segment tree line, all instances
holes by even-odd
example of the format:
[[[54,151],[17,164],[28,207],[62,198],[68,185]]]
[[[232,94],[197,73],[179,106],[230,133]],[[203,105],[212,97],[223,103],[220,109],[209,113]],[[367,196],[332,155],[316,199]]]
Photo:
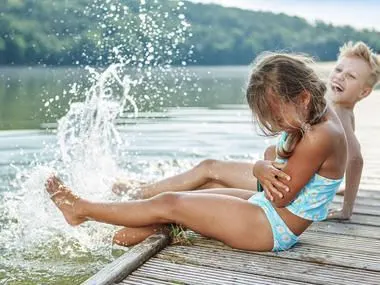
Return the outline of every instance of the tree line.
[[[335,60],[340,46],[348,40],[361,40],[367,43],[376,51],[380,51],[380,32],[373,30],[357,30],[348,26],[335,26],[322,22],[312,24],[301,18],[267,12],[250,11],[209,4],[163,0],[158,1],[124,0],[120,1],[80,0],[53,1],[48,0],[4,0],[0,13],[0,65],[30,65],[37,64],[58,65],[95,64],[104,65],[115,59],[110,54],[117,48],[119,54],[123,54],[131,65],[169,64],[174,65],[188,64],[211,65],[222,65],[249,64],[258,53],[268,50],[281,50],[307,53],[323,61]]]

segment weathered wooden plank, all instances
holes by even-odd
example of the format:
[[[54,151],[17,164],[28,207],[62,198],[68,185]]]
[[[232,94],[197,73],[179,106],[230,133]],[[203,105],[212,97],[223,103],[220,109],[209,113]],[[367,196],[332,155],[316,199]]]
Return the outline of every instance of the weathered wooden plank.
[[[312,231],[307,230],[301,235],[300,240],[300,244],[308,244],[313,245],[326,246],[338,249],[345,249],[343,250],[351,249],[369,253],[375,252],[380,253],[380,243],[378,239],[367,237],[363,237],[344,235],[324,232]],[[193,232],[189,231],[188,235],[197,242],[204,243],[208,243],[209,239],[201,236]],[[222,245],[223,243],[216,241],[212,241],[215,243],[219,243]]]
[[[135,285],[171,285],[175,284],[175,283],[151,278],[148,278],[140,276],[135,276],[129,275],[128,277],[119,283],[114,283],[116,284]],[[176,283],[178,284],[180,284],[181,283]]]
[[[356,224],[343,223],[339,223],[330,221],[325,221],[321,222],[313,223],[306,231],[312,231],[325,232],[345,235],[374,238],[375,239],[380,239],[380,227],[374,226],[368,226]]]
[[[363,190],[366,190],[374,192],[379,192],[380,190],[380,185],[378,183],[374,183],[369,181],[364,181],[360,183],[360,188],[359,192]]]
[[[353,236],[341,235],[334,234],[322,232],[307,231],[301,235],[300,240],[301,244],[310,244],[315,245],[324,246],[328,245],[330,247],[339,248],[344,250],[349,249],[356,249],[362,252],[364,251],[369,253],[376,252],[380,252],[380,243],[378,240],[370,238]]]
[[[366,170],[369,170],[364,172],[361,178],[361,182],[373,181],[376,184],[380,184],[380,171],[379,169],[380,163],[378,162],[374,163],[372,163],[370,167],[366,167]],[[371,189],[369,190],[374,190],[372,189]],[[380,155],[380,152],[379,153]]]
[[[276,256],[268,256],[260,254],[243,251],[231,251],[214,248],[204,248],[197,246],[188,247],[178,246],[171,246],[162,251],[154,258],[149,261],[149,265],[153,260],[157,263],[156,259],[161,259],[181,264],[191,264],[199,266],[203,268],[217,268],[231,271],[271,277],[275,276],[279,278],[315,284],[346,284],[378,284],[380,273],[372,271],[315,263],[289,259]],[[148,264],[147,262],[141,269]]]
[[[301,244],[299,243],[293,248],[283,252],[273,253],[275,252],[257,253],[263,255],[276,256],[286,258],[319,263],[363,269],[378,271],[380,271],[380,253],[375,253],[361,252],[360,250],[350,249],[344,250],[337,248],[317,246],[310,244]],[[193,244],[209,248],[228,249],[222,243],[209,240],[196,239]],[[229,250],[236,251],[234,248]]]
[[[236,284],[247,285],[256,284],[261,285],[268,284],[291,285],[311,284],[303,282],[285,279],[275,276],[265,276],[253,274],[249,274],[242,272],[229,270],[225,268],[221,269],[215,267],[211,268],[207,266],[201,266],[190,264],[178,264],[163,260],[156,259],[152,259],[133,273],[132,276],[139,276],[150,277],[166,281],[172,282],[175,284],[181,283],[192,284],[208,284],[212,285],[227,284]]]
[[[376,226],[369,226],[365,225],[348,223],[344,223],[329,221],[325,221],[321,222],[318,222],[311,225],[301,236],[309,232],[317,232],[321,234],[326,233],[334,234],[338,236],[343,238],[349,236],[347,237],[359,238],[359,237],[372,239],[372,243],[378,243],[380,238],[380,227]]]
[[[380,206],[380,198],[366,197],[364,197],[358,196],[355,201],[355,205],[368,206]],[[344,196],[336,195],[334,199],[334,202],[337,203],[343,203]]]
[[[353,214],[350,220],[344,221],[340,221],[340,223],[349,224],[356,224],[374,226],[380,226],[380,217],[376,216],[360,214]]]
[[[380,209],[379,205],[369,206],[371,205],[365,205],[357,204],[354,206],[353,213],[363,214],[380,216]],[[333,201],[332,203],[332,207],[341,208],[342,206],[342,202]]]
[[[163,248],[169,243],[169,237],[164,234],[156,234],[151,236],[141,243],[135,246],[129,250],[124,254],[111,263],[109,264],[100,271],[81,284],[88,285],[93,285],[112,284],[120,281],[137,268],[143,263],[158,252]]]
[[[378,189],[374,189],[366,186],[360,186],[359,190],[357,194],[359,197],[363,197],[374,198],[379,199],[380,197],[380,191]]]
[[[357,214],[363,214],[379,216],[379,220],[380,218],[380,191],[378,190],[368,190],[360,188],[358,194],[357,198],[355,202],[354,210],[353,212]],[[333,203],[333,207],[341,207],[343,202],[344,197],[342,196],[337,195],[334,199]]]

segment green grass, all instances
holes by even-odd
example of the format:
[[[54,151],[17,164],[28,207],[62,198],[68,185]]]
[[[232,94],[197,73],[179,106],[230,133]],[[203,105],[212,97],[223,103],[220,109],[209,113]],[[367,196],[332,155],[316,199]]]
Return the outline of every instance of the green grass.
[[[182,225],[171,224],[170,227],[170,236],[172,240],[172,245],[192,245],[194,240],[194,236],[190,235],[190,232],[185,229]]]

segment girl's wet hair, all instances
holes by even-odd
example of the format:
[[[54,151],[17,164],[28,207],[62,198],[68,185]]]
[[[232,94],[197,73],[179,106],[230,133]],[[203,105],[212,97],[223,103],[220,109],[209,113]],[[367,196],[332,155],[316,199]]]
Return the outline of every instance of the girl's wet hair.
[[[326,110],[327,106],[325,98],[326,86],[309,65],[314,62],[311,58],[301,55],[278,53],[262,53],[254,62],[246,93],[248,103],[253,113],[254,119],[258,124],[264,134],[269,136],[276,135],[282,130],[276,119],[279,115],[274,113],[272,106],[276,104],[293,103],[301,113],[300,101],[301,95],[306,92],[310,94],[310,101],[308,107],[309,112],[308,118],[303,119],[302,126],[310,126],[320,122]],[[302,137],[305,129],[294,126],[294,131],[289,134],[282,148],[278,149],[278,154],[284,158],[289,157],[292,153],[296,145]],[[279,114],[282,118],[283,114]]]

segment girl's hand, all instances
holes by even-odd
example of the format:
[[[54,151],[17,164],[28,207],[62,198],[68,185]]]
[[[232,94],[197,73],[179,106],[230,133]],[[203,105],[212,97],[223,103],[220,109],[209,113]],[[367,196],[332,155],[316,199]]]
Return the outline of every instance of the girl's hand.
[[[289,188],[278,179],[281,178],[289,181],[292,178],[285,173],[280,170],[286,166],[283,164],[267,160],[258,160],[253,167],[253,174],[258,180],[262,186],[264,190],[265,194],[269,200],[274,201],[274,194],[280,198],[284,197],[282,191],[289,192]]]

